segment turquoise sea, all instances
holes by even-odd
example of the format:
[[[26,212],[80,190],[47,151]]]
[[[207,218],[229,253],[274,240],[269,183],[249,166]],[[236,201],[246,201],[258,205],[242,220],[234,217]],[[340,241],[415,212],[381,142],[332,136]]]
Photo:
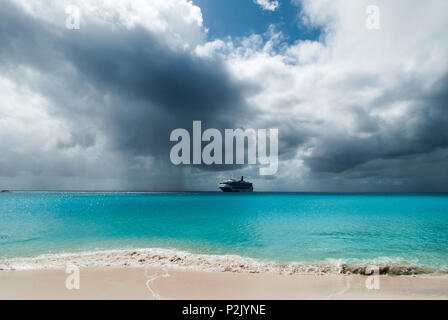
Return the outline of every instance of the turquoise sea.
[[[0,194],[0,260],[16,257],[33,257],[44,254],[73,253],[99,250],[145,248],[166,248],[187,251],[193,253],[221,255],[228,254],[278,262],[321,262],[339,258],[344,261],[365,262],[389,259],[403,263],[415,264],[439,270],[448,270],[448,194],[334,194],[272,193],[235,194],[225,193],[60,193],[14,192]]]

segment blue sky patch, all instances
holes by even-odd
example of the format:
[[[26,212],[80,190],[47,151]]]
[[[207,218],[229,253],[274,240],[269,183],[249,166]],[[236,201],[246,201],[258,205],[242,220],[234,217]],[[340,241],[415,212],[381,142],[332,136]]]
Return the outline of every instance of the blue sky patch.
[[[209,40],[230,36],[234,38],[248,36],[252,34],[262,34],[266,32],[270,25],[275,25],[275,30],[283,33],[286,42],[290,44],[298,40],[317,40],[322,32],[316,28],[311,29],[300,24],[300,7],[291,3],[290,1],[282,0],[279,1],[280,5],[275,11],[263,10],[261,6],[257,4],[252,0],[193,0],[193,3],[201,8],[205,25],[209,30]]]

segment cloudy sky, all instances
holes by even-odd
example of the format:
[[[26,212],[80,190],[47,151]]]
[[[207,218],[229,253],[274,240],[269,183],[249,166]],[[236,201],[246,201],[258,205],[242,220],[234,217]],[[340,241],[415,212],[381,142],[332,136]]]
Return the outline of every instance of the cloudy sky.
[[[216,190],[219,180],[243,175],[255,183],[256,190],[317,191],[448,191],[448,1],[444,0],[225,0],[67,0],[0,0],[0,189],[69,190]],[[193,120],[201,120],[204,128],[279,128],[279,170],[274,176],[259,176],[259,166],[174,166],[170,161],[170,132],[176,128],[191,129]],[[366,7],[376,5],[380,10],[380,29],[366,29]],[[79,30],[69,30],[66,26],[68,5],[78,6],[81,16]]]

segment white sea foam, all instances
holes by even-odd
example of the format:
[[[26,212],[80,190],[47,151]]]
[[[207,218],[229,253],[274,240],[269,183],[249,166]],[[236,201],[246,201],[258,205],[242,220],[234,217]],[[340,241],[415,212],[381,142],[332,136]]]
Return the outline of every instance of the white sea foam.
[[[421,267],[415,262],[406,262],[400,259],[381,258],[369,261],[355,260],[333,260],[329,259],[323,262],[311,263],[292,262],[283,264],[269,261],[264,261],[233,255],[211,255],[195,254],[183,251],[165,249],[152,248],[148,249],[134,249],[101,251],[78,253],[51,254],[30,258],[14,258],[0,261],[0,271],[19,270],[62,269],[68,264],[72,264],[83,267],[160,267],[178,269],[217,272],[254,273],[297,274],[367,274],[368,266],[373,265],[378,266],[381,274],[400,275],[412,275],[432,273],[436,271]]]

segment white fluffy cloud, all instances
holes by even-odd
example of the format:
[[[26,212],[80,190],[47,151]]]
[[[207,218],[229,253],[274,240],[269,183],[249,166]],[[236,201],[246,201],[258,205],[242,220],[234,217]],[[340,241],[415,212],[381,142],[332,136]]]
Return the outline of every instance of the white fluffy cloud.
[[[254,0],[257,4],[261,6],[263,10],[274,11],[278,8],[279,4],[280,3],[276,0]]]
[[[252,36],[242,41],[216,41],[201,46],[198,50],[203,56],[224,55],[234,75],[241,80],[258,84],[262,89],[247,98],[258,111],[254,117],[262,123],[270,123],[282,126],[291,134],[304,135],[308,139],[296,149],[292,162],[306,164],[298,168],[292,164],[281,170],[291,184],[291,176],[296,175],[299,182],[311,167],[315,173],[336,172],[342,176],[361,165],[397,154],[410,156],[423,152],[431,152],[446,147],[446,137],[433,139],[430,135],[444,134],[433,132],[439,126],[435,125],[433,113],[446,118],[446,101],[427,98],[442,94],[448,72],[448,43],[446,39],[448,2],[438,0],[426,1],[376,1],[380,11],[380,30],[370,30],[365,27],[367,5],[372,5],[371,1],[360,1],[302,0],[301,22],[311,27],[319,27],[324,31],[321,39],[314,41],[299,41],[289,46],[278,46],[280,35],[272,31],[268,42],[263,42],[259,36]],[[411,177],[409,172],[394,177],[396,185],[404,183]],[[287,124],[292,122],[296,125],[289,129]]]
[[[195,46],[205,40],[205,32],[201,9],[188,0],[123,0],[119,1],[99,0],[84,1],[80,0],[55,0],[37,1],[19,0],[18,3],[29,13],[39,19],[45,20],[54,25],[57,30],[64,26],[68,15],[66,10],[70,5],[79,8],[81,20],[80,28],[87,28],[91,25],[106,24],[111,28],[124,26],[130,29],[140,27],[160,36],[174,46],[185,47]]]

